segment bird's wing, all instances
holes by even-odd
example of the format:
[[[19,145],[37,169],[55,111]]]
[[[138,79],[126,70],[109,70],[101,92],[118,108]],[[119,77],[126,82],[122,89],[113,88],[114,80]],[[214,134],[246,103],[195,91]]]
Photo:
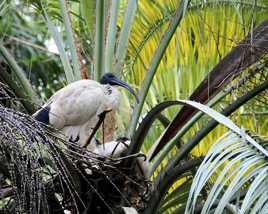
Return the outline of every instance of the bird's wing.
[[[47,105],[58,99],[58,97],[63,96],[61,95],[71,93],[77,88],[85,87],[89,85],[92,87],[98,87],[100,84],[97,82],[93,80],[81,80],[73,82],[62,88],[53,94],[49,99],[45,105]]]
[[[61,111],[53,110],[54,112],[55,113],[51,112],[51,106],[53,103],[53,109],[59,105],[59,101],[62,101],[61,104],[63,103],[66,109],[66,106],[68,109],[68,102],[73,95],[73,94],[77,94],[77,90],[80,91],[85,87],[95,89],[93,88],[97,88],[101,85],[97,82],[92,80],[81,80],[72,83],[59,90],[51,96],[49,100],[36,112],[32,115],[39,121],[48,124],[55,125],[59,123],[61,124],[64,122],[60,122],[62,116],[64,116],[63,112]],[[52,123],[51,122],[50,117],[55,117],[56,117],[57,115],[59,120],[55,122],[54,120],[57,120],[57,119],[54,118]],[[54,127],[59,129],[59,126]]]
[[[49,120],[50,124],[56,128],[61,129],[66,126],[74,126],[81,125],[89,121],[92,117],[96,117],[101,108],[105,105],[107,99],[103,90],[103,86],[97,82],[88,80],[88,82],[82,81],[75,82],[78,84],[71,84],[63,89],[59,95],[54,99],[50,105]]]
[[[35,119],[43,123],[48,124],[49,124],[49,113],[51,108],[50,106],[53,101],[57,99],[57,98],[61,93],[62,90],[57,91],[54,95],[52,95],[46,103],[32,115]]]

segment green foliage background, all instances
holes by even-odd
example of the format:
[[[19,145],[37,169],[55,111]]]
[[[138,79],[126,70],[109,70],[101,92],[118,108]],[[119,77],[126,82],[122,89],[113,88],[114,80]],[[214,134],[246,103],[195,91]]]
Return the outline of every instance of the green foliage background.
[[[8,84],[14,90],[16,95],[25,99],[29,94],[19,93],[18,87],[23,91],[20,87],[21,80],[15,72],[9,72],[17,66],[23,70],[16,70],[22,73],[31,84],[33,92],[38,94],[38,98],[28,97],[35,104],[36,108],[50,97],[54,92],[68,83],[81,78],[80,71],[82,67],[86,70],[90,78],[98,79],[101,74],[110,70],[130,83],[136,91],[142,92],[141,87],[154,61],[153,56],[161,44],[163,35],[169,27],[175,12],[182,4],[187,5],[187,1],[169,0],[161,0],[151,1],[147,0],[133,1],[64,1],[45,0],[23,1],[4,0],[0,5],[0,48],[2,47],[0,59],[0,70],[6,74],[0,76],[0,80]],[[268,1],[264,0],[255,1],[249,0],[213,0],[209,1],[193,0],[188,3],[187,11],[177,28],[171,39],[155,74],[139,118],[139,123],[153,107],[162,102],[168,100],[188,99],[209,72],[244,38],[257,26],[267,18]],[[268,137],[268,126],[267,91],[255,97],[232,114],[231,118],[237,125],[264,137]],[[263,82],[267,79],[267,66],[265,57],[230,82],[224,89],[236,84],[243,78],[259,66],[263,69],[240,87],[234,90],[218,102],[213,108],[219,111],[227,107],[238,98]],[[133,117],[132,112],[136,101],[123,90],[122,103],[117,115],[117,130],[114,137],[128,135],[129,124]],[[200,142],[191,152],[189,157],[202,157],[207,153],[213,143],[228,130],[220,124]],[[149,131],[142,148],[144,152],[148,151],[157,140],[165,128],[161,120],[157,120]],[[199,130],[207,124],[209,117],[204,116],[190,127],[180,140],[181,145],[192,139]],[[169,159],[176,155],[180,147],[174,147],[156,168],[154,175],[158,175],[162,168],[165,168]],[[167,121],[171,121],[181,108],[175,105],[161,113],[163,118]],[[59,53],[51,53],[45,44],[54,37],[57,47],[62,46]],[[190,183],[185,184],[188,175],[184,175],[173,185],[173,189],[184,184],[188,187],[185,191],[189,190]],[[3,54],[4,50],[8,51],[14,59],[13,67]],[[165,206],[163,201],[161,212],[173,212],[175,206]],[[114,25],[108,25],[114,11],[116,14]],[[33,111],[26,106],[22,111]],[[94,20],[99,19],[99,23]]]

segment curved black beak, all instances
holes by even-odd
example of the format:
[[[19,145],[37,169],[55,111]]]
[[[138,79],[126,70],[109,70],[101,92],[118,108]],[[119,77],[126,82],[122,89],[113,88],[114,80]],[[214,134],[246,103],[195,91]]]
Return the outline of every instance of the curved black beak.
[[[116,85],[126,88],[129,92],[135,96],[137,103],[139,103],[139,98],[135,92],[131,87],[130,85],[119,79],[115,77],[114,77],[112,78],[111,78],[109,82],[110,82],[111,85]]]

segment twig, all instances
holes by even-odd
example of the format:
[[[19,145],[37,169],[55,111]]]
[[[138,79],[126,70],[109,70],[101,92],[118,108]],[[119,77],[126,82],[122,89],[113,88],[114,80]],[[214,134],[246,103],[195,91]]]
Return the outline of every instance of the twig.
[[[87,148],[87,146],[88,146],[95,135],[100,126],[104,120],[107,113],[111,111],[112,110],[107,110],[103,112],[98,115],[99,119],[99,120],[96,125],[93,129],[91,134],[87,141],[83,147],[83,148]]]

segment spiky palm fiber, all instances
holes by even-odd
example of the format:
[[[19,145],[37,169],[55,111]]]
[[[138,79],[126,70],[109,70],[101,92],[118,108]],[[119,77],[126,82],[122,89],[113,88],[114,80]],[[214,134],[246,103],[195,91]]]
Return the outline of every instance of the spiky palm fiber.
[[[0,151],[1,159],[4,160],[0,163],[6,164],[0,168],[5,171],[0,172],[5,175],[6,175],[5,180],[2,184],[3,188],[8,187],[12,187],[12,192],[10,200],[13,202],[15,211],[21,213],[25,212],[34,213],[38,213],[48,211],[52,208],[48,201],[53,200],[57,200],[53,194],[54,199],[50,198],[49,182],[53,185],[52,179],[59,174],[62,185],[68,187],[68,191],[75,197],[76,193],[70,174],[64,162],[60,159],[62,158],[58,148],[55,142],[59,140],[54,137],[46,135],[47,134],[38,122],[34,121],[31,117],[2,106],[0,104],[0,119],[1,123],[0,130],[1,136]]]

